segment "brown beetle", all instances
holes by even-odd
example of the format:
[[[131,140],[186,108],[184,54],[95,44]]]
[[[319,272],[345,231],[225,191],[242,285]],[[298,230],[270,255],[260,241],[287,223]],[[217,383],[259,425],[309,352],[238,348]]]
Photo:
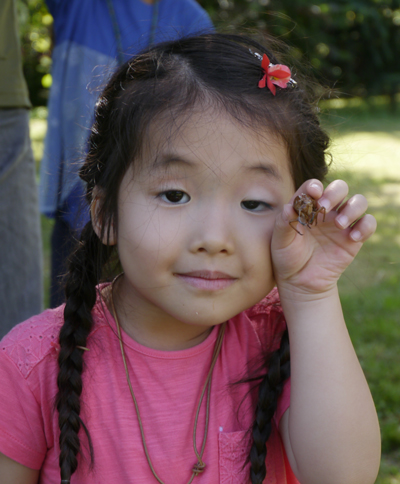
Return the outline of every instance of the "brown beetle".
[[[298,217],[296,219],[289,221],[290,226],[298,233],[301,235],[304,235],[296,229],[292,224],[297,222],[304,226],[311,228],[314,222],[317,226],[317,217],[319,212],[323,212],[323,221],[325,221],[325,217],[326,211],[325,207],[317,208],[317,201],[311,197],[303,193],[296,197],[293,203],[293,209],[298,213]]]

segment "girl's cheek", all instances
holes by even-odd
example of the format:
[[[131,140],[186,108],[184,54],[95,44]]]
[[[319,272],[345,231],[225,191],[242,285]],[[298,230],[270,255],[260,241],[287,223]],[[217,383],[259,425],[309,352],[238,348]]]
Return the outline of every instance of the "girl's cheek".
[[[242,237],[242,242],[241,244],[243,252],[246,256],[246,259],[249,260],[250,265],[261,271],[261,272],[269,270],[271,257],[271,252],[270,248],[273,230],[275,222],[275,218],[270,217],[268,220],[259,220],[259,223],[255,224],[241,231]]]
[[[251,232],[258,238],[263,241],[271,239],[273,230],[275,225],[275,221],[278,214],[278,210],[273,210],[265,216],[253,216],[253,218],[247,221],[246,230]]]
[[[140,241],[140,246],[146,251],[159,251],[161,246],[169,250],[176,246],[181,245],[186,238],[186,234],[191,230],[191,221],[185,219],[175,211],[175,214],[170,211],[149,213],[149,217],[144,217],[136,235],[136,239]]]

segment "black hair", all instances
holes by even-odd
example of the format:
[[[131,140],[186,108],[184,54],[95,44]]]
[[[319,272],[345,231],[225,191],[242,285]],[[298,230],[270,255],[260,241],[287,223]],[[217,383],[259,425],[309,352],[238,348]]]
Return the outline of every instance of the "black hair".
[[[117,200],[120,183],[129,166],[138,160],[150,123],[164,115],[177,117],[187,115],[196,107],[202,108],[211,106],[228,115],[241,125],[261,133],[265,130],[283,140],[289,153],[291,174],[296,188],[309,178],[323,180],[327,172],[326,155],[329,139],[320,126],[316,112],[317,95],[312,83],[295,72],[296,87],[283,89],[278,87],[275,97],[267,88],[259,90],[258,83],[262,75],[261,62],[253,53],[266,53],[273,64],[291,64],[279,54],[274,39],[265,39],[268,48],[247,37],[214,33],[197,36],[159,44],[147,49],[124,64],[114,73],[97,102],[95,120],[90,134],[88,154],[79,174],[87,185],[87,199],[91,204],[95,187],[102,193],[102,204],[98,216],[102,223],[102,241],[110,237],[110,230],[117,231]],[[96,286],[102,278],[104,267],[112,255],[113,249],[101,243],[90,221],[83,231],[79,245],[71,260],[66,286],[66,304],[64,312],[64,324],[60,332],[60,344],[57,407],[59,413],[61,478],[67,481],[77,468],[77,456],[80,450],[79,429],[83,427],[90,441],[89,434],[80,417],[80,397],[82,390],[83,352],[78,346],[84,347],[93,324],[91,313],[96,300]],[[268,357],[268,370],[259,387],[259,397],[253,431],[253,444],[250,455],[252,484],[262,483],[266,474],[266,443],[271,432],[271,423],[284,382],[290,375],[289,339],[286,331],[282,338],[280,348]]]

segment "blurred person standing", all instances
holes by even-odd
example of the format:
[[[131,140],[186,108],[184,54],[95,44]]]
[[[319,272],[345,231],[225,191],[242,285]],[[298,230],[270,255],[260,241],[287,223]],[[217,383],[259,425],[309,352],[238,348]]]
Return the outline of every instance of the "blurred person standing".
[[[53,82],[50,92],[48,126],[41,169],[40,186],[40,208],[42,213],[55,220],[51,243],[52,248],[50,306],[55,307],[65,301],[61,283],[68,257],[82,228],[89,219],[89,211],[84,201],[85,188],[78,174],[86,149],[86,143],[93,118],[94,108],[100,89],[116,67],[150,44],[166,40],[172,40],[186,35],[208,31],[213,28],[210,18],[195,0],[84,0],[46,0],[49,10],[53,17],[55,41],[52,72]]]
[[[14,325],[42,311],[42,257],[41,234],[34,160],[29,135],[29,110],[31,106],[26,83],[23,76],[18,28],[16,0],[1,0],[0,9],[0,315],[0,338],[4,336]]]

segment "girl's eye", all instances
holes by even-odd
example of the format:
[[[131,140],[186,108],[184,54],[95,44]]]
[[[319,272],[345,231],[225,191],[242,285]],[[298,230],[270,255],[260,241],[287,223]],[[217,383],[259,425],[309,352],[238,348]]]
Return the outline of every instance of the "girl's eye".
[[[190,199],[189,195],[182,191],[176,190],[169,190],[164,192],[159,195],[162,200],[169,203],[178,204],[182,204],[186,203],[190,201]]]
[[[267,204],[267,203],[255,200],[249,200],[241,202],[241,206],[246,210],[254,212],[259,212],[267,210],[272,208],[271,205]]]

